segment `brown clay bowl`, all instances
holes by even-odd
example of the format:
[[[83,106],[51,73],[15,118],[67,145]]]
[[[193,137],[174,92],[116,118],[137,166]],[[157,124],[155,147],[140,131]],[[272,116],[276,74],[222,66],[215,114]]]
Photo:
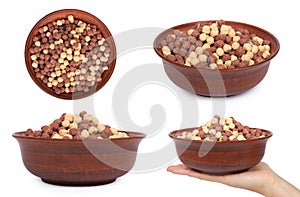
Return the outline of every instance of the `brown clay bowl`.
[[[20,146],[23,162],[28,171],[42,179],[42,181],[53,184],[62,185],[71,185],[75,186],[88,185],[98,185],[110,183],[127,173],[134,165],[139,144],[146,134],[133,132],[126,132],[129,136],[129,138],[124,138],[93,140],[73,140],[37,138],[24,136],[24,132],[18,132],[13,134]]]
[[[48,14],[38,21],[32,29],[27,38],[26,42],[24,56],[25,54],[25,61],[27,69],[32,79],[36,84],[40,88],[45,92],[55,97],[62,99],[71,100],[84,98],[90,96],[98,91],[107,83],[111,76],[114,70],[116,62],[116,48],[115,43],[111,34],[109,30],[103,22],[99,19],[93,15],[87,12],[81,10],[73,9],[65,9],[63,10],[59,10]],[[111,51],[110,56],[108,60],[109,64],[108,65],[108,69],[102,75],[102,81],[98,82],[95,88],[91,88],[88,92],[79,91],[72,93],[68,93],[56,94],[54,90],[50,88],[39,79],[35,75],[34,68],[30,65],[32,65],[32,61],[30,57],[30,53],[29,50],[32,43],[33,37],[38,34],[38,29],[49,23],[63,18],[67,18],[68,15],[72,15],[76,18],[88,23],[96,25],[101,32],[106,41],[110,47]]]
[[[189,128],[187,129],[177,130],[170,133],[169,135],[175,143],[177,154],[182,162],[190,168],[203,173],[212,174],[230,174],[237,173],[245,171],[259,163],[262,159],[264,155],[267,141],[272,135],[271,131],[262,130],[267,133],[267,136],[262,138],[252,140],[220,142],[200,141],[176,138],[175,136],[179,133],[186,131],[191,131],[197,128]]]
[[[279,50],[280,46],[276,37],[270,33],[263,29],[252,25],[238,22],[226,21],[226,24],[231,26],[235,29],[240,28],[246,28],[250,33],[254,33],[264,39],[267,39],[271,41],[271,55],[262,62],[248,67],[225,70],[198,69],[194,67],[187,67],[171,61],[165,58],[159,46],[160,41],[167,35],[176,29],[185,32],[194,27],[199,22],[195,22],[179,25],[171,28],[164,31],[157,36],[154,42],[154,50],[162,59],[165,71],[168,76],[177,86],[201,96],[218,97],[230,96],[240,94],[256,86],[265,76],[269,67],[271,59],[275,57]],[[203,21],[208,23],[216,21]]]

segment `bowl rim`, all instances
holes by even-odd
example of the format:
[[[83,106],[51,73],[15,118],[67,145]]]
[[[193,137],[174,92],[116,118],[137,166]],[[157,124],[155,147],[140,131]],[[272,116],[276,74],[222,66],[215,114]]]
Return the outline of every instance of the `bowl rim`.
[[[49,141],[53,141],[57,142],[62,141],[60,142],[77,143],[93,142],[114,141],[126,140],[137,139],[142,139],[146,137],[146,134],[141,132],[137,132],[127,131],[118,130],[118,131],[127,133],[129,136],[130,137],[114,138],[95,139],[56,139],[48,138],[36,137],[32,137],[21,135],[25,133],[25,131],[18,132],[14,132],[11,136],[17,139],[36,140]]]
[[[198,127],[193,127],[189,128],[186,128],[172,131],[168,134],[171,139],[181,141],[183,142],[194,143],[202,144],[200,143],[207,143],[224,144],[235,144],[248,142],[248,143],[257,141],[266,140],[273,136],[273,134],[272,132],[268,130],[262,129],[261,130],[268,133],[268,135],[264,137],[253,139],[248,140],[232,141],[228,141],[224,142],[220,141],[212,141],[196,140],[186,139],[178,138],[174,135],[178,132],[188,131],[200,128]],[[251,129],[258,129],[260,128],[256,128],[248,127]]]
[[[245,27],[249,27],[254,28],[267,35],[272,38],[275,42],[275,46],[274,51],[270,56],[263,61],[259,63],[249,66],[241,68],[227,69],[220,70],[218,69],[214,69],[214,70],[206,68],[196,68],[192,66],[191,67],[185,66],[169,60],[164,57],[159,50],[160,49],[158,46],[162,36],[173,30],[178,29],[179,29],[184,26],[191,26],[197,23],[209,23],[219,21],[217,20],[206,20],[202,21],[198,21],[190,22],[174,26],[165,30],[156,36],[155,41],[154,39],[153,46],[154,50],[159,57],[164,61],[168,62],[171,66],[183,68],[193,70],[191,71],[212,72],[212,73],[219,72],[224,73],[233,72],[237,72],[243,70],[251,69],[263,65],[267,62],[268,62],[275,57],[278,53],[280,48],[280,44],[278,40],[273,34],[268,31],[257,26],[246,23],[234,21],[226,20],[224,20],[225,24],[228,23],[239,25],[241,25]]]
[[[90,96],[94,94],[104,87],[111,77],[115,68],[117,56],[116,44],[110,31],[103,21],[94,15],[86,11],[78,9],[60,9],[51,12],[45,15],[36,22],[32,28],[27,36],[25,44],[24,53],[24,57],[26,68],[30,76],[36,85],[42,90],[46,93],[52,96],[60,99],[69,100],[75,100],[85,98]],[[29,38],[33,37],[34,32],[37,31],[40,26],[48,23],[44,22],[50,17],[61,14],[68,14],[75,15],[78,13],[83,14],[93,19],[94,23],[92,24],[95,25],[99,28],[101,27],[101,33],[107,34],[106,39],[109,38],[109,44],[111,51],[111,55],[109,59],[108,70],[103,72],[101,76],[102,80],[94,86],[87,92],[82,91],[73,93],[63,93],[58,95],[50,88],[46,86],[40,81],[36,78],[34,70],[31,67],[30,61],[31,63],[32,61],[30,58],[29,48],[30,48],[32,42]],[[76,17],[84,22],[86,19]],[[105,79],[103,79],[103,75],[107,72]]]

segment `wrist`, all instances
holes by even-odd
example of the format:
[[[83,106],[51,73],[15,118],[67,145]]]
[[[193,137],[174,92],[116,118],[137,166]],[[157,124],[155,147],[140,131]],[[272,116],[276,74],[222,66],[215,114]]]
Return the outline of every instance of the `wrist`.
[[[277,197],[279,193],[279,197],[280,196],[279,191],[282,186],[283,183],[282,182],[283,180],[278,175],[274,173],[274,176],[270,176],[269,178],[271,179],[269,181],[265,183],[261,193],[263,195],[266,197]]]
[[[265,195],[265,197],[279,197],[286,196],[293,197],[297,197],[300,195],[300,191],[295,187],[276,174],[275,175],[277,176],[274,176],[273,180],[268,187],[265,187],[263,195]]]

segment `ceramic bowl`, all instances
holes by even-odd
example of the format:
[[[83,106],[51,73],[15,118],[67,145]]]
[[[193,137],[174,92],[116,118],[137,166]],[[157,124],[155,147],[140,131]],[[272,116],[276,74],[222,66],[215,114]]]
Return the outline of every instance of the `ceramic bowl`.
[[[111,76],[114,70],[116,62],[116,48],[115,43],[111,34],[109,30],[103,22],[99,19],[93,15],[87,12],[81,10],[73,9],[62,9],[64,10],[59,10],[48,14],[38,21],[32,29],[27,38],[26,42],[24,56],[25,54],[25,61],[27,69],[32,79],[36,84],[40,88],[45,92],[55,97],[62,99],[71,100],[84,98],[90,96],[98,91],[107,83]],[[73,15],[75,19],[79,19],[87,23],[91,24],[96,25],[99,30],[101,31],[102,35],[106,40],[111,49],[110,56],[108,60],[108,69],[102,75],[102,80],[95,85],[95,87],[91,88],[88,92],[80,91],[69,93],[56,94],[54,90],[42,82],[42,80],[36,77],[32,63],[29,50],[31,45],[33,41],[33,37],[38,34],[38,30],[42,27],[49,23],[63,18],[67,18],[69,15]]]
[[[274,35],[263,29],[252,25],[238,22],[229,21],[225,21],[225,24],[231,26],[235,29],[242,28],[247,29],[250,33],[254,33],[264,39],[267,39],[271,41],[271,55],[266,59],[260,63],[251,66],[240,68],[222,70],[198,69],[194,67],[189,67],[178,64],[169,60],[163,55],[159,44],[163,38],[164,38],[175,30],[179,30],[183,32],[186,32],[194,27],[200,21],[179,25],[164,31],[157,36],[154,42],[154,50],[162,60],[165,71],[168,76],[177,86],[201,96],[218,97],[230,96],[240,94],[252,88],[261,82],[267,73],[271,60],[275,57],[279,50],[280,46],[278,40]],[[201,21],[203,23],[217,22],[212,20],[213,21]]]
[[[243,172],[256,165],[261,161],[264,155],[267,141],[272,135],[271,131],[261,130],[267,133],[266,137],[251,140],[235,141],[219,142],[203,141],[183,139],[178,138],[175,136],[185,131],[191,131],[198,128],[186,128],[188,129],[177,130],[170,133],[169,135],[173,140],[175,144],[176,148],[177,154],[180,160],[190,168],[203,173],[212,174],[229,174]]]
[[[124,138],[93,140],[73,140],[55,139],[37,138],[24,136],[24,132],[18,132],[13,134],[19,144],[23,161],[24,164],[28,171],[42,179],[42,181],[53,184],[62,185],[72,185],[76,186],[87,185],[98,185],[110,183],[127,173],[134,165],[139,144],[146,134],[133,132],[126,132],[129,136],[128,138]]]

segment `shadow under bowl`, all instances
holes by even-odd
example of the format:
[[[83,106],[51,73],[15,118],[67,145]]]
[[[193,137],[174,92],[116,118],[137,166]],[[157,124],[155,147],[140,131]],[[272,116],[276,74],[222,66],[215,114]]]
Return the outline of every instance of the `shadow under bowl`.
[[[135,132],[125,132],[130,136],[127,138],[105,139],[97,140],[77,140],[55,139],[37,138],[24,136],[24,132],[18,132],[13,134],[13,137],[18,141],[20,148],[23,162],[28,171],[34,175],[40,177],[45,182],[58,185],[81,186],[87,186],[111,183],[131,170],[135,162],[139,144],[146,134]]]
[[[188,129],[177,130],[168,134],[173,140],[175,144],[178,157],[182,162],[190,168],[202,173],[213,174],[230,174],[242,172],[247,170],[253,167],[259,163],[262,159],[264,155],[267,141],[272,135],[272,132],[265,130],[261,130],[267,133],[266,137],[251,140],[235,141],[220,142],[204,141],[200,141],[185,139],[180,139],[175,136],[185,131],[188,132],[198,128],[186,128]]]
[[[190,67],[184,66],[169,60],[163,55],[160,45],[160,41],[175,30],[179,30],[183,32],[186,32],[194,27],[199,22],[195,22],[179,25],[166,30],[159,34],[154,41],[154,50],[162,60],[165,71],[171,81],[181,88],[201,96],[214,97],[219,97],[230,96],[240,94],[254,87],[262,81],[268,70],[271,59],[275,57],[279,50],[280,46],[279,42],[274,35],[263,29],[252,25],[243,23],[230,21],[225,21],[225,24],[231,26],[235,29],[242,28],[246,29],[251,33],[253,33],[262,38],[270,41],[271,55],[263,61],[254,65],[240,68],[221,70],[217,69],[215,70]],[[216,21],[214,20],[209,21],[202,21],[200,22],[209,24]]]

